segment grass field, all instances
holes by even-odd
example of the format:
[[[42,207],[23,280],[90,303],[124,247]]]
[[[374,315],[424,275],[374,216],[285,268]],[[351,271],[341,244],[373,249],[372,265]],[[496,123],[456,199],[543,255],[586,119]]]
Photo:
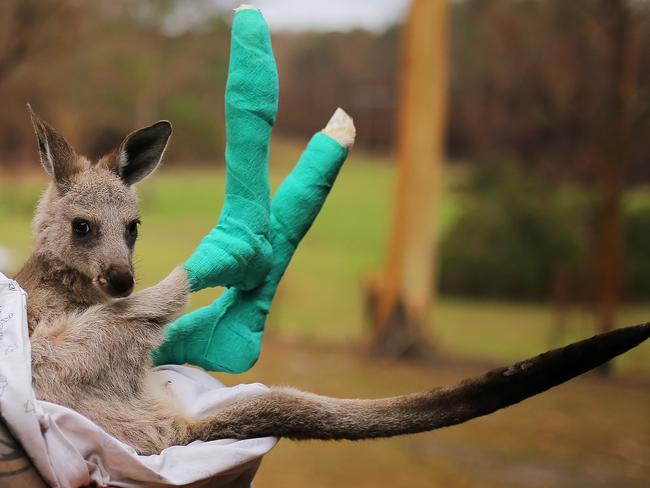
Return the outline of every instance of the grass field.
[[[302,245],[285,278],[273,309],[261,361],[252,371],[237,377],[218,375],[227,384],[248,381],[290,384],[322,393],[343,396],[377,397],[424,389],[478,373],[490,364],[505,363],[593,333],[593,316],[577,309],[570,314],[566,331],[558,337],[553,334],[554,315],[548,305],[481,301],[442,297],[431,314],[431,336],[445,360],[432,365],[387,363],[369,359],[362,353],[365,334],[361,285],[363,278],[382,264],[392,195],[392,167],[385,161],[374,161],[356,154],[346,165],[321,216]],[[650,483],[650,348],[647,344],[625,355],[617,364],[617,378],[608,381],[588,376],[503,412],[460,426],[434,433],[366,443],[281,443],[264,461],[256,487],[330,487],[334,485],[365,487],[389,486],[394,487],[643,487]],[[222,169],[179,170],[164,168],[140,187],[143,225],[136,255],[140,288],[155,282],[185,258],[216,220],[223,195]],[[33,171],[23,175],[0,175],[0,245],[13,249],[19,262],[27,255],[30,245],[29,222],[37,196],[46,181]],[[297,158],[296,146],[282,143],[273,148],[272,177],[275,186]],[[638,323],[650,319],[650,303],[622,308],[619,318],[620,325]],[[448,190],[441,216],[443,232],[458,212],[456,194]],[[208,303],[215,293],[203,292],[193,297],[192,307]],[[458,177],[453,170],[447,178]]]

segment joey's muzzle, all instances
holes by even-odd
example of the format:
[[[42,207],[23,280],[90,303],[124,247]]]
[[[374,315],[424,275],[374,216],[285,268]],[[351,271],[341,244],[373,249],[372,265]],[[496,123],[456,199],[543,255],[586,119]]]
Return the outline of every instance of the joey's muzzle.
[[[112,266],[103,274],[98,277],[98,283],[103,292],[112,297],[126,297],[132,293],[134,286],[134,277],[130,268],[125,266]]]

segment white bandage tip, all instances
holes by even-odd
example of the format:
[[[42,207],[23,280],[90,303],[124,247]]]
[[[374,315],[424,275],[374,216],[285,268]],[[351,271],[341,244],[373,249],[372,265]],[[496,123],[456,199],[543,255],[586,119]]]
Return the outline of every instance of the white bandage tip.
[[[325,127],[322,131],[325,134],[331,137],[344,147],[349,148],[355,143],[356,131],[353,120],[344,110],[339,107],[336,110]]]
[[[253,5],[247,4],[242,4],[234,9],[235,14],[236,13],[242,10],[258,10],[258,8]]]

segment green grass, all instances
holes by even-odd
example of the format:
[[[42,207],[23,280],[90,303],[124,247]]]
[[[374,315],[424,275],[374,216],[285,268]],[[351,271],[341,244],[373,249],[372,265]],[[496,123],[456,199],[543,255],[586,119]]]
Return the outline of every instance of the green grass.
[[[365,277],[381,267],[384,258],[393,194],[393,170],[388,161],[355,154],[345,165],[326,205],[314,226],[303,242],[282,283],[270,317],[269,334],[297,336],[337,343],[360,342],[366,335],[363,312],[362,284]],[[432,312],[431,336],[445,353],[499,361],[511,361],[592,334],[594,330],[594,317],[586,311],[574,311],[568,316],[566,329],[559,334],[553,327],[555,319],[551,308],[545,305],[471,300],[443,297]],[[216,220],[222,202],[224,183],[222,168],[179,171],[172,167],[163,169],[139,187],[143,225],[136,251],[136,263],[140,288],[156,282],[190,254],[195,245]],[[45,186],[45,179],[35,175],[19,178],[0,175],[0,244],[15,250],[20,262],[26,257],[30,247],[29,222],[39,191]],[[281,143],[272,149],[272,183],[275,188],[298,156],[298,149],[294,144]],[[620,361],[621,371],[650,373],[650,347],[644,346],[625,355]],[[623,307],[619,317],[620,326],[650,319],[650,304]],[[448,189],[441,211],[441,230],[445,231],[458,213],[457,196]],[[217,292],[205,291],[193,296],[192,307],[208,304]],[[452,183],[462,176],[453,168],[446,175]]]
[[[532,356],[549,349],[591,336],[596,332],[596,319],[592,311],[574,309],[567,315],[564,329],[559,329],[556,325],[557,319],[551,307],[540,304],[519,304],[507,302],[485,301],[471,301],[453,298],[443,298],[433,314],[432,327],[433,337],[438,339],[443,351],[470,358],[483,358],[506,363]],[[642,375],[650,378],[650,346],[646,344],[626,353],[616,360],[615,365],[617,370],[628,375]],[[650,305],[646,304],[624,306],[619,313],[618,321],[620,326],[640,324],[650,319]]]

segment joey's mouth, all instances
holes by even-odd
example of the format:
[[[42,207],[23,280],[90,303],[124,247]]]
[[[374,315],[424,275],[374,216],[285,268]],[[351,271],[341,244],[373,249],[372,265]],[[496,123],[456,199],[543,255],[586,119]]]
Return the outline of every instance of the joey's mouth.
[[[122,273],[114,272],[109,270],[109,272],[98,276],[95,281],[98,287],[102,292],[110,297],[115,298],[127,297],[133,292],[134,286],[134,281],[132,273]]]

